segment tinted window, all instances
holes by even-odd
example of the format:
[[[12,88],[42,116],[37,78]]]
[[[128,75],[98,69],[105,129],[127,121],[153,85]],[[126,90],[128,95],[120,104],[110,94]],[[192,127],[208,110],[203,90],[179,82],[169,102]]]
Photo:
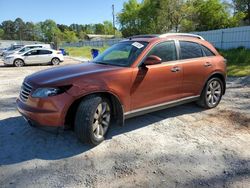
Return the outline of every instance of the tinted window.
[[[33,50],[28,52],[24,55],[29,56],[34,55],[38,55],[38,50]]]
[[[193,42],[181,41],[180,42],[181,55],[180,58],[182,59],[186,59],[202,57],[203,55],[202,50],[199,44]]]
[[[215,56],[215,55],[211,50],[206,47],[202,45],[202,48],[206,56]]]
[[[176,50],[174,41],[167,41],[169,42],[164,42],[156,45],[150,52],[148,55],[148,56],[150,55],[154,55],[160,57],[162,60],[162,62],[171,61],[176,60],[177,58]]]
[[[52,54],[52,52],[48,50],[39,50],[39,55],[50,54]]]

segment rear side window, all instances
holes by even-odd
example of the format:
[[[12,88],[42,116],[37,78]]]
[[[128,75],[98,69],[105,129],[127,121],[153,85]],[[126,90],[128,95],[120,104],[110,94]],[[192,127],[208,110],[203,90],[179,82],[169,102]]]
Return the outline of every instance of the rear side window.
[[[178,42],[180,43],[180,50],[181,52],[180,59],[187,59],[203,57],[203,53],[201,48],[199,44],[193,42],[183,41]]]
[[[38,50],[34,50],[27,52],[25,55],[27,56],[38,55]]]
[[[148,56],[153,55],[160,57],[162,60],[162,62],[172,61],[177,59],[177,56],[176,49],[174,41],[169,41],[165,42],[158,44],[149,52]]]
[[[39,50],[39,55],[52,54],[52,52],[48,50]]]
[[[215,55],[211,50],[206,47],[202,45],[201,44],[202,49],[204,52],[206,56],[215,56]]]

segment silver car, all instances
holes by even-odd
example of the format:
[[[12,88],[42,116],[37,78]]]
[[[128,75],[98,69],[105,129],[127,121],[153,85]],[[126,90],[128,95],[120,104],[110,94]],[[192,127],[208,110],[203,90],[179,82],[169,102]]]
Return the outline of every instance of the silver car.
[[[20,67],[25,65],[38,64],[46,64],[59,65],[61,61],[62,63],[64,60],[64,58],[61,51],[54,50],[50,49],[40,48],[36,48],[22,53],[12,54],[4,57],[4,64],[7,65],[13,65],[17,67]]]
[[[31,45],[25,45],[19,48],[13,49],[14,50],[9,50],[3,53],[3,56],[8,56],[15,53],[15,54],[18,53],[23,53],[31,49],[38,48],[44,48],[51,49],[51,45],[49,44],[33,44]]]

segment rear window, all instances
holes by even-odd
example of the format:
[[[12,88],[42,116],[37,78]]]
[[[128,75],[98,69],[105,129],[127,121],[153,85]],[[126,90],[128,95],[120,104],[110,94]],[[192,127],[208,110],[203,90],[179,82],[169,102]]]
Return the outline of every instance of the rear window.
[[[215,56],[215,55],[211,50],[206,47],[202,45],[201,44],[202,49],[206,56]]]
[[[180,58],[183,59],[187,59],[203,57],[203,53],[201,48],[199,44],[192,42],[184,41],[180,41],[180,46],[181,54]]]

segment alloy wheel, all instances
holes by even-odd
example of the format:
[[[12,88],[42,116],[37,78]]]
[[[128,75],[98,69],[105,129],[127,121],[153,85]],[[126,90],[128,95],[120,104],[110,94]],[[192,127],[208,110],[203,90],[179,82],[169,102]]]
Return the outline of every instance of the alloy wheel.
[[[108,129],[110,122],[110,107],[108,103],[107,102],[103,102],[98,105],[94,115],[94,120],[92,125],[93,129],[94,136],[97,138],[99,138],[103,137],[106,133]]]
[[[209,83],[209,85],[207,89],[206,97],[208,105],[211,107],[213,107],[217,105],[220,100],[222,92],[222,87],[219,81],[217,80],[213,80],[213,81]]]
[[[56,58],[52,60],[52,64],[55,65],[59,65],[60,62],[58,58],[57,60]]]
[[[15,61],[15,66],[18,67],[22,67],[24,65],[23,61],[18,59],[18,60]]]

